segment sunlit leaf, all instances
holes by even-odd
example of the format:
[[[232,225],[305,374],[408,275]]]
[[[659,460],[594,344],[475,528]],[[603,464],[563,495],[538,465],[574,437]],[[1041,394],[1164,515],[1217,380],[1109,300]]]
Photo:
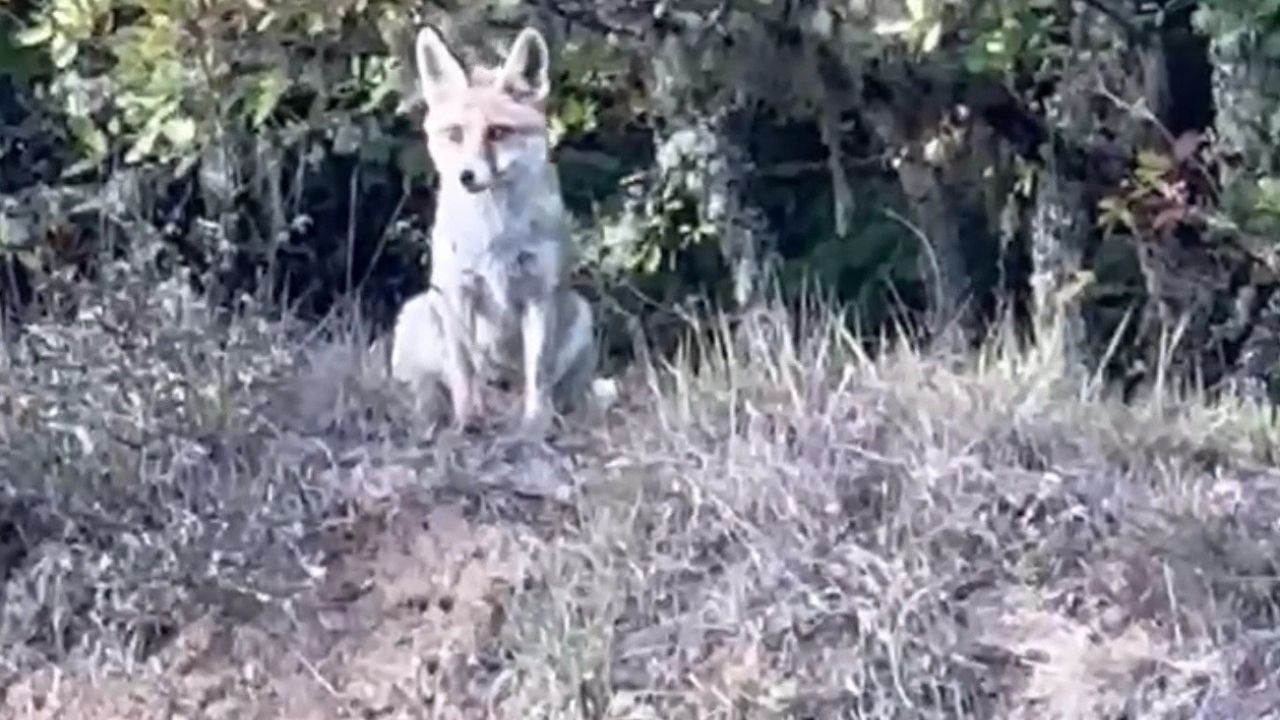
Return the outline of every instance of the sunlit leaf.
[[[147,123],[126,153],[124,159],[126,163],[133,164],[140,162],[151,155],[161,134],[161,122]]]
[[[258,128],[266,121],[275,110],[288,87],[288,80],[282,71],[275,69],[261,74],[255,81],[250,92],[250,122],[252,127]]]
[[[25,28],[14,34],[14,38],[16,43],[21,46],[28,47],[45,43],[49,41],[53,36],[53,30],[51,25],[45,21],[36,25]]]
[[[69,130],[80,146],[87,162],[94,164],[101,162],[105,157],[108,151],[108,141],[104,132],[90,119],[82,115],[71,115],[67,121]]]
[[[79,45],[68,40],[66,36],[59,34],[54,34],[51,39],[50,44],[50,51],[51,59],[55,67],[60,70],[68,68],[74,61],[78,55],[79,49]]]
[[[925,53],[930,53],[937,49],[942,36],[942,25],[941,21],[934,21],[929,27],[924,36],[921,46],[921,51]]]
[[[160,130],[168,142],[176,148],[184,150],[192,146],[195,140],[197,129],[195,121],[188,117],[174,117],[165,121]]]
[[[915,27],[915,23],[911,20],[897,20],[893,21],[883,21],[876,24],[874,30],[878,35],[900,35],[908,33]]]

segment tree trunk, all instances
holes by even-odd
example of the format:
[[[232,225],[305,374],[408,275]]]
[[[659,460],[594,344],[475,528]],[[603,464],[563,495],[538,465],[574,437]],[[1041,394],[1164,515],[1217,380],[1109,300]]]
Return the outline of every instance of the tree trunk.
[[[966,235],[960,218],[983,214],[983,197],[969,194],[979,187],[975,170],[997,161],[988,154],[986,144],[972,139],[976,130],[984,128],[970,118],[947,118],[946,100],[914,85],[904,74],[870,86],[861,111],[883,144],[894,153],[898,180],[911,211],[911,229],[920,240],[920,273],[931,289],[925,325],[934,342],[960,343],[974,339],[979,326],[975,300],[984,289],[974,287],[972,269],[966,258]]]
[[[1059,158],[1050,150],[1044,167],[1039,170],[1031,215],[1030,236],[1032,315],[1036,331],[1060,330],[1063,351],[1068,365],[1076,365],[1086,357],[1087,332],[1083,312],[1083,297],[1071,291],[1071,285],[1080,281],[1090,243],[1095,233],[1091,194],[1086,179],[1059,166]],[[1122,53],[1127,41],[1120,30],[1090,11],[1075,12],[1067,7],[1059,10],[1070,18],[1069,30],[1074,51],[1066,63],[1054,94],[1045,100],[1045,113],[1050,135],[1062,135],[1069,145],[1090,147],[1104,118],[1099,118],[1095,102],[1098,95],[1097,82],[1110,79],[1103,70],[1107,64],[1117,64],[1108,54]],[[1121,127],[1132,124],[1131,118],[1113,118]]]
[[[1061,176],[1051,166],[1040,172],[1037,191],[1031,215],[1030,237],[1032,318],[1036,331],[1059,330],[1065,362],[1072,366],[1083,361],[1087,333],[1082,311],[1082,299],[1069,288],[1080,280],[1084,264],[1084,249],[1093,230],[1084,182]]]
[[[685,38],[673,33],[658,43],[658,51],[652,55],[655,105],[664,120],[655,138],[657,169],[664,182],[677,182],[697,201],[699,221],[712,227],[719,239],[721,254],[731,273],[731,296],[736,307],[745,308],[760,300],[773,266],[773,239],[764,215],[747,197],[748,177],[752,171],[748,152],[742,147],[737,126],[742,123],[741,110],[725,97],[718,102],[705,102],[699,95],[701,77],[692,59],[696,50]]]

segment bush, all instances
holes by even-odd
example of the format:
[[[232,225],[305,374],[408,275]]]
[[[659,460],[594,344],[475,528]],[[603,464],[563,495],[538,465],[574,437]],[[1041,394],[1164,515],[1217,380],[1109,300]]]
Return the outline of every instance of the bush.
[[[282,600],[310,585],[310,562],[300,546],[337,502],[337,492],[308,480],[315,472],[304,438],[333,453],[350,444],[375,442],[409,415],[394,393],[360,388],[358,367],[318,384],[298,374],[312,350],[301,342],[301,329],[250,305],[233,314],[210,306],[179,277],[168,277],[142,255],[101,265],[102,276],[92,285],[66,284],[61,295],[76,302],[51,303],[67,310],[30,324],[4,353],[0,467],[0,553],[4,559],[0,647],[57,655],[90,646],[117,658],[144,656],[190,618],[190,613],[227,593]],[[349,345],[346,362],[361,362],[363,348]]]

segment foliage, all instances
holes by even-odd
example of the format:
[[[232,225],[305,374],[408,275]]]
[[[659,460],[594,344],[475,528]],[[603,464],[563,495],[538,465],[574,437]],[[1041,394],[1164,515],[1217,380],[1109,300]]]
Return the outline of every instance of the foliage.
[[[1212,167],[1211,149],[1197,134],[1189,134],[1178,140],[1169,154],[1149,150],[1139,153],[1131,176],[1122,181],[1119,193],[1101,200],[1099,223],[1109,233],[1121,228],[1144,239],[1168,241],[1176,231],[1190,225],[1204,227],[1216,211],[1220,194]]]
[[[1180,38],[1188,11],[1218,56],[1221,87],[1263,86],[1273,56],[1276,4],[1223,0],[1122,5],[1003,1],[921,0],[868,4],[581,2],[432,3],[420,8],[401,0],[265,3],[249,0],[46,0],[23,7],[16,41],[46,62],[36,84],[61,114],[76,151],[64,177],[96,181],[132,166],[160,167],[180,198],[156,213],[182,216],[171,235],[179,256],[226,299],[255,288],[320,315],[339,294],[375,294],[379,323],[424,280],[421,217],[429,215],[431,172],[414,120],[420,107],[408,54],[414,27],[425,19],[443,23],[470,59],[492,59],[516,26],[533,21],[548,32],[557,53],[552,131],[564,186],[595,279],[639,288],[659,305],[690,295],[736,296],[744,262],[760,275],[779,269],[786,288],[816,281],[880,322],[894,304],[993,308],[1026,303],[1028,276],[1076,277],[1090,268],[1036,267],[1046,257],[1090,257],[1088,239],[1068,239],[1036,218],[1081,216],[1082,233],[1126,229],[1143,238],[1175,226],[1243,238],[1256,250],[1270,245],[1280,134],[1271,118],[1279,116],[1265,93],[1222,92],[1216,128],[1201,128],[1217,156],[1245,142],[1246,161],[1195,169],[1176,156],[1170,169],[1152,162],[1171,151],[1158,143],[1160,68],[1185,55],[1195,62],[1204,48]],[[1081,184],[1077,207],[1055,206],[1059,181]],[[1070,251],[1040,253],[1032,237],[1054,237]]]
[[[55,0],[45,3],[19,38],[24,44],[45,46],[56,77],[50,89],[59,99],[84,153],[79,169],[98,167],[115,147],[123,148],[123,162],[178,161],[180,170],[194,161],[200,150],[224,141],[236,130],[264,131],[287,142],[301,131],[320,131],[339,145],[375,155],[389,151],[383,138],[361,136],[372,126],[364,121],[400,91],[399,63],[377,45],[398,41],[409,18],[392,3],[348,2],[315,4],[297,3],[146,1],[141,2]],[[367,46],[351,53],[353,43]]]
[[[1197,24],[1202,32],[1221,39],[1234,40],[1238,35],[1260,40],[1259,48],[1266,58],[1280,59],[1280,4],[1274,0],[1206,0],[1197,6]]]
[[[56,657],[77,648],[94,648],[102,657],[123,660],[150,651],[212,593],[227,592],[286,596],[310,584],[306,562],[295,553],[317,508],[327,503],[318,487],[306,499],[285,488],[299,479],[300,466],[282,466],[284,447],[276,439],[290,421],[271,413],[305,355],[286,341],[289,329],[250,307],[231,319],[194,294],[181,276],[169,276],[143,252],[103,265],[97,281],[48,287],[43,301],[53,311],[1,352],[0,435],[0,527],[0,645],[15,652],[0,663],[12,672],[20,650]]]

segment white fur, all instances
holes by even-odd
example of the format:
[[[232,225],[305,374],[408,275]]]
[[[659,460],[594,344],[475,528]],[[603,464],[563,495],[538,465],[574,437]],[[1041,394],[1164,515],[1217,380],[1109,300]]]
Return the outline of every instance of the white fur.
[[[590,386],[597,365],[593,316],[588,302],[565,284],[571,247],[559,186],[543,135],[526,136],[496,152],[497,178],[486,178],[482,190],[464,187],[458,176],[476,161],[456,149],[446,150],[432,138],[428,121],[428,146],[442,179],[432,233],[432,288],[406,302],[395,324],[391,356],[392,377],[410,383],[418,393],[446,392],[451,402],[455,423],[470,424],[479,411],[476,383],[488,377],[523,374],[522,413],[526,426],[541,428],[556,405],[565,412],[577,406]],[[425,96],[441,104],[451,95],[465,90],[466,74],[435,31],[425,28],[417,40],[417,59]],[[546,46],[540,35],[528,29],[519,36],[499,77],[519,81],[521,102],[540,102],[546,93]]]

